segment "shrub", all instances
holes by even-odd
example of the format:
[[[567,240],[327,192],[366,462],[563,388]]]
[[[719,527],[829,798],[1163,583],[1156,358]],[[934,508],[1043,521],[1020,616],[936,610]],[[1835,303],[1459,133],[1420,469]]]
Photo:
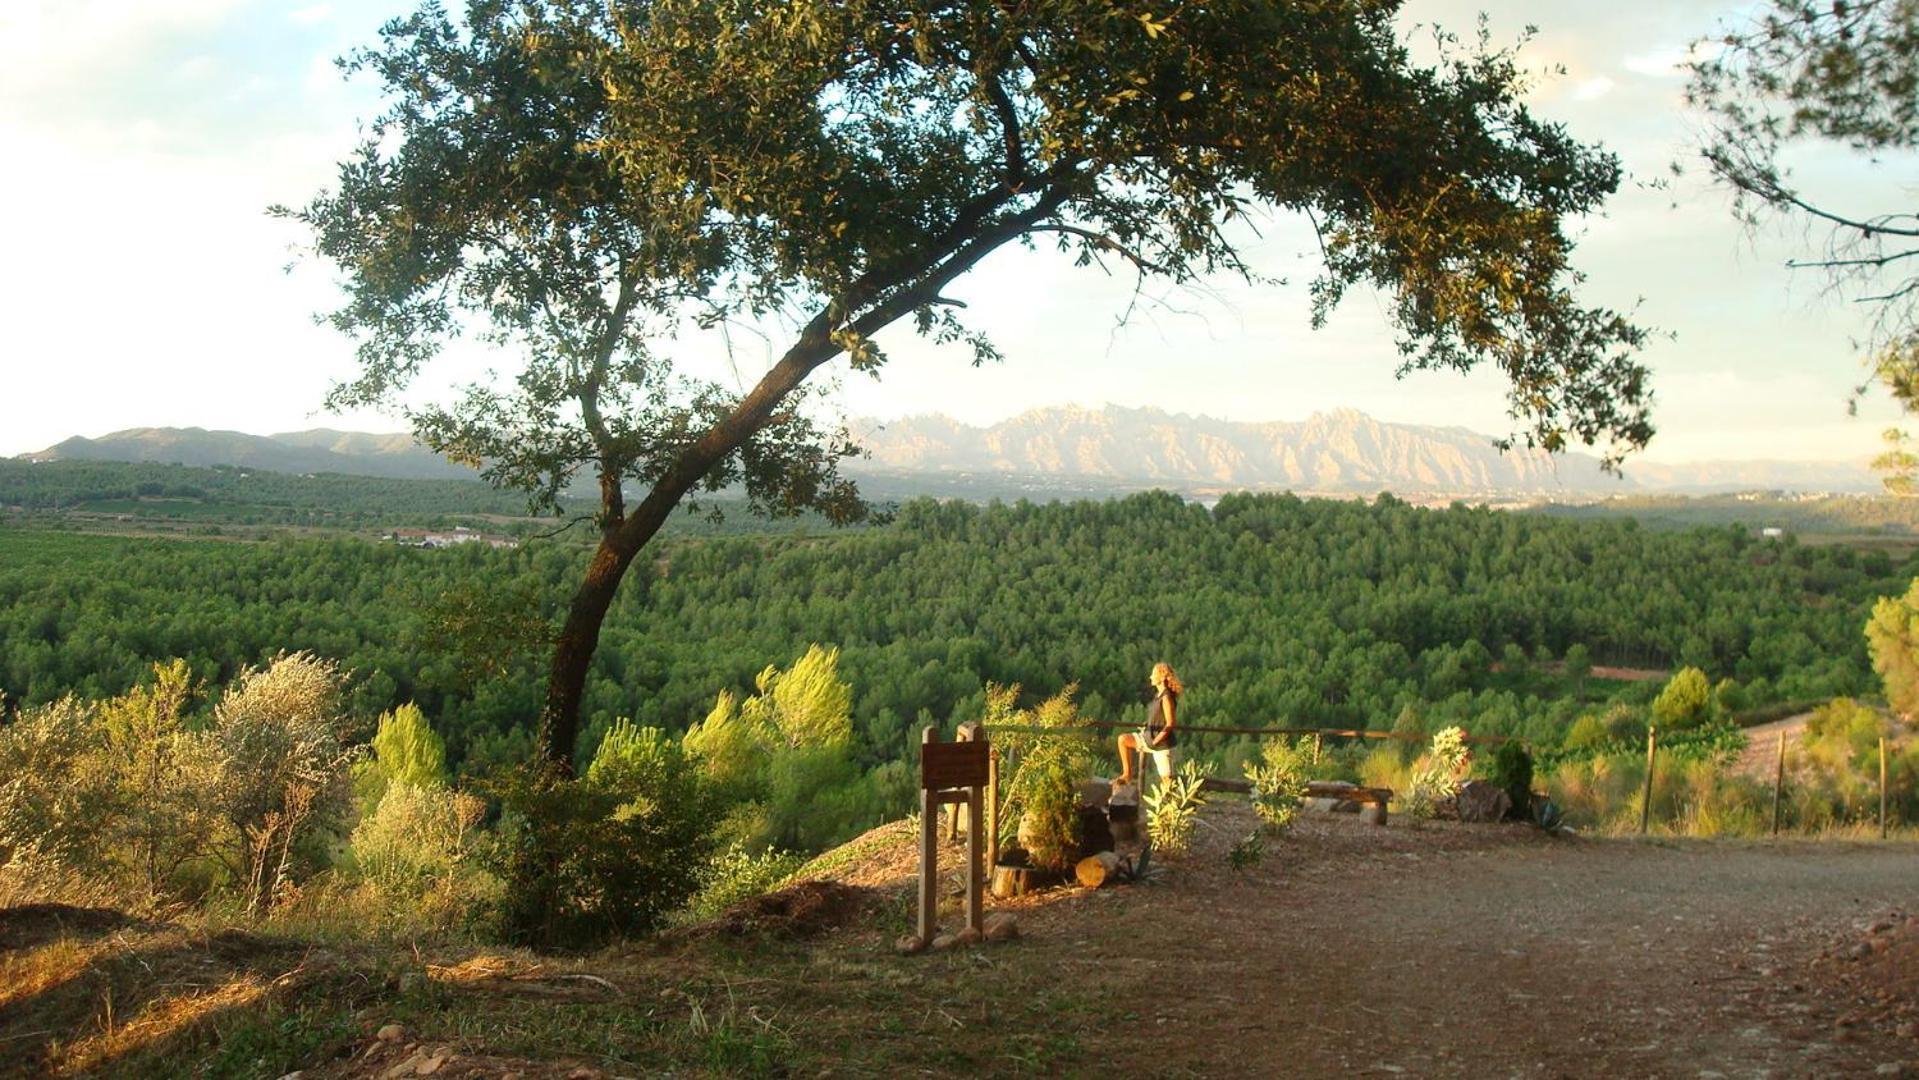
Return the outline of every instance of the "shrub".
[[[1252,807],[1268,831],[1280,832],[1290,827],[1298,811],[1300,799],[1304,796],[1310,767],[1310,751],[1280,736],[1263,745],[1261,762],[1245,766],[1244,772],[1252,787]]]
[[[357,763],[353,769],[354,786],[365,813],[377,808],[389,784],[399,783],[417,787],[445,787],[448,781],[444,742],[433,730],[416,704],[408,703],[381,715],[371,742],[372,757]]]
[[[703,872],[699,888],[679,916],[682,921],[697,922],[714,918],[734,905],[778,888],[806,863],[804,857],[790,852],[771,852],[753,853],[735,845],[716,857]]]
[[[545,946],[579,946],[656,929],[697,890],[712,848],[709,800],[698,773],[689,766],[681,747],[655,728],[639,727],[621,718],[605,736],[583,778],[568,781],[531,768],[510,771],[494,785],[504,810],[497,840],[498,866],[507,886],[502,904],[505,931],[515,939]]]
[[[1704,672],[1695,667],[1685,667],[1675,674],[1653,702],[1652,710],[1655,721],[1664,729],[1682,729],[1700,726],[1712,717],[1714,702],[1710,684]]]
[[[1466,767],[1469,759],[1463,730],[1452,725],[1434,735],[1429,751],[1416,768],[1405,802],[1407,812],[1417,818],[1432,818],[1444,803],[1456,794],[1459,779]]]
[[[380,906],[379,917],[388,928],[415,930],[463,930],[484,934],[502,897],[499,880],[484,867],[486,834],[479,828],[486,808],[482,799],[439,786],[420,786],[397,781],[388,785],[376,809],[355,828],[348,843],[359,877]]]
[[[345,743],[346,720],[340,709],[342,679],[336,663],[304,653],[279,656],[265,668],[245,671],[215,707],[213,724],[204,734],[201,774],[207,805],[223,820],[229,836],[219,852],[227,867],[242,880],[249,911],[257,914],[293,883],[297,860],[317,865],[324,853],[307,849],[310,842],[340,824],[351,798],[346,772],[359,753]]]
[[[1197,825],[1199,812],[1208,801],[1202,785],[1212,770],[1188,762],[1177,768],[1175,776],[1158,784],[1144,799],[1148,831],[1156,855],[1181,854],[1190,849],[1191,839]]]
[[[987,686],[987,724],[1048,729],[1040,734],[1010,732],[1000,738],[1000,749],[1016,763],[1007,784],[1008,815],[1018,822],[1018,836],[1033,866],[1064,869],[1077,856],[1080,840],[1078,793],[1080,783],[1091,774],[1095,759],[1073,702],[1076,686],[1070,685],[1032,710],[1017,709],[1018,687]]]
[[[1511,800],[1511,810],[1509,816],[1523,820],[1531,817],[1533,762],[1531,755],[1519,741],[1513,740],[1500,744],[1493,758],[1489,779],[1507,793]]]

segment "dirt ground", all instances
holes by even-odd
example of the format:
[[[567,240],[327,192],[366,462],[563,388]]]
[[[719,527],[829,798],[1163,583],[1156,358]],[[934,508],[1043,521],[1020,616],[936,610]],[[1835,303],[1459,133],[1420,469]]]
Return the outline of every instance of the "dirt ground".
[[[1370,834],[1357,821],[1317,819],[1239,885],[1228,871],[1203,873],[1213,887],[1170,888],[1153,898],[1114,900],[1093,945],[1105,969],[1137,977],[1139,1020],[1115,1038],[1151,1072],[1169,1075],[1311,1074],[1333,1071],[1371,1075],[1684,1076],[1919,1075],[1919,1037],[1882,1008],[1880,990],[1911,1002],[1911,978],[1845,981],[1844,959],[1869,928],[1919,906],[1919,851],[1909,846],[1821,843],[1756,844],[1549,840],[1522,826],[1398,825]]]
[[[52,982],[0,991],[0,1067],[39,1061],[32,1073],[168,1075],[217,1060],[220,1075],[401,1076],[899,1075],[1736,1077],[1919,1075],[1919,844],[1551,839],[1527,827],[1394,822],[1376,829],[1349,815],[1308,815],[1250,871],[1231,870],[1224,853],[1254,822],[1242,803],[1211,807],[1195,848],[1158,881],[1090,892],[1069,887],[988,907],[1018,916],[1021,940],[907,957],[892,948],[910,918],[911,830],[888,826],[815,864],[834,880],[700,931],[571,959],[475,949],[323,955],[283,944],[196,937],[170,968],[158,963],[153,931],[89,913],[54,940],[38,915],[0,937],[0,971],[42,970]],[[140,1035],[141,1015],[167,1016],[167,986],[258,988],[196,1034]],[[101,1027],[99,988],[109,984],[121,1028]],[[163,968],[154,986],[135,985],[144,964]],[[109,966],[93,950],[125,937]],[[958,923],[952,879],[944,919]]]

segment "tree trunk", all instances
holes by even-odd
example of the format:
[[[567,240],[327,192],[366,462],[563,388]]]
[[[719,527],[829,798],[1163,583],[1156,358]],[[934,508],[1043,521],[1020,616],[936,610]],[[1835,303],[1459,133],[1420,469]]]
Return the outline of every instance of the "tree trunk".
[[[541,714],[539,744],[544,761],[565,776],[573,775],[573,754],[577,739],[581,701],[603,621],[631,560],[651,534],[639,540],[639,545],[627,549],[618,533],[610,530],[603,538],[572,601],[564,625],[554,645],[545,705]]]

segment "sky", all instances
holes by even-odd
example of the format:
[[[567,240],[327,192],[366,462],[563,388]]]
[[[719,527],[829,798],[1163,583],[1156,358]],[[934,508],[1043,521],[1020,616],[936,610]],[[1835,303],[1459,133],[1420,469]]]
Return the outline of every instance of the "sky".
[[[332,63],[410,5],[370,0],[6,0],[0,14],[0,322],[0,456],[38,450],[64,438],[146,426],[195,426],[263,433],[318,427],[387,431],[405,427],[395,416],[321,411],[328,386],[354,373],[351,343],[313,320],[339,297],[328,267],[303,256],[301,230],[266,214],[268,205],[304,203],[327,185],[380,103],[372,85],[344,80]],[[1520,56],[1541,75],[1530,102],[1538,111],[1618,153],[1633,177],[1599,217],[1578,223],[1587,300],[1628,310],[1663,333],[1643,354],[1654,374],[1656,435],[1645,461],[1861,459],[1872,456],[1895,409],[1875,397],[1850,419],[1846,401],[1864,374],[1852,342],[1864,329],[1864,313],[1783,264],[1810,241],[1802,226],[1745,231],[1694,166],[1665,188],[1649,187],[1675,161],[1692,164],[1704,119],[1683,107],[1687,46],[1752,6],[1723,0],[1619,0],[1603,5],[1563,0],[1409,0],[1405,21],[1469,31],[1482,9],[1496,41],[1538,28]],[[1248,249],[1256,268],[1291,284],[1253,288],[1228,279],[1168,295],[1154,294],[1122,324],[1135,283],[1041,253],[1003,252],[948,290],[1005,353],[1005,363],[977,370],[959,349],[932,347],[899,326],[879,339],[891,359],[879,381],[833,368],[828,405],[851,416],[892,417],[936,411],[982,425],[1040,406],[1119,404],[1248,421],[1301,419],[1317,411],[1354,407],[1385,420],[1512,431],[1499,374],[1420,373],[1398,381],[1380,299],[1355,292],[1321,331],[1309,328],[1306,288],[1315,267],[1303,222],[1268,220]],[[1811,190],[1859,202],[1910,201],[1911,159],[1869,164],[1835,149],[1807,147],[1793,161]],[[778,329],[769,342],[736,335],[730,357],[701,341],[685,345],[690,372],[746,385],[771,361]],[[512,358],[456,351],[418,391],[429,398]]]

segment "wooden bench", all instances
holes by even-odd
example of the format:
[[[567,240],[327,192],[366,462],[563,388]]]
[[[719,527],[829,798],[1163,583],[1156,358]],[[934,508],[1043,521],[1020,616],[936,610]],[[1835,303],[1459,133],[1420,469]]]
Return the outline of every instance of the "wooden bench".
[[[1377,811],[1365,815],[1373,824],[1384,824],[1394,792],[1390,789],[1347,785],[1341,782],[1321,781],[1308,781],[1304,798],[1320,798],[1355,803],[1363,807],[1378,807]],[[1203,782],[1203,790],[1242,794],[1251,794],[1252,788],[1249,781],[1210,777]]]

